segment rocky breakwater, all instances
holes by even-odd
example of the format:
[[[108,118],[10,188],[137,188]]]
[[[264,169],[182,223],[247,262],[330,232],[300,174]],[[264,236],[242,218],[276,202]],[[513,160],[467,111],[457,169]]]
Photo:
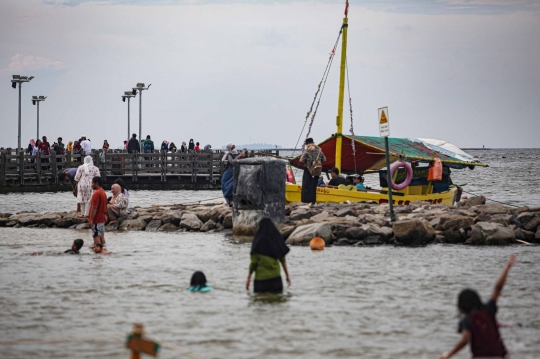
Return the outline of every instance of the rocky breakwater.
[[[211,205],[154,205],[150,207],[135,207],[130,214],[119,218],[118,222],[106,227],[106,231],[117,230],[143,230],[151,232],[161,231],[166,232],[186,231],[219,232],[232,229],[232,209],[227,206],[213,204]],[[86,218],[78,218],[77,213],[73,212],[54,212],[42,214],[35,212],[20,212],[16,214],[0,213],[0,227],[24,227],[86,229],[90,228]]]
[[[302,203],[293,203],[285,206],[285,221],[277,226],[288,244],[299,245],[308,245],[310,240],[315,237],[321,237],[329,244],[344,246],[357,246],[390,244],[415,246],[437,243],[481,245],[504,245],[516,243],[540,243],[540,208],[532,208],[526,207],[516,208],[495,204],[485,204],[485,199],[481,196],[471,198],[461,202],[455,207],[450,207],[443,204],[431,204],[424,202],[414,202],[407,206],[395,206],[395,210],[398,220],[393,223],[389,220],[389,205],[350,203],[352,204],[320,204],[314,207],[310,207]],[[183,232],[187,231],[216,232],[233,229],[233,216],[232,209],[222,204],[209,204],[207,205],[154,205],[150,207],[134,207],[132,213],[119,219],[117,223],[107,226],[105,230],[142,230],[150,232]],[[41,214],[34,212],[20,212],[16,214],[0,213],[0,227],[27,227],[89,229],[86,219],[78,218],[75,212],[58,212]]]

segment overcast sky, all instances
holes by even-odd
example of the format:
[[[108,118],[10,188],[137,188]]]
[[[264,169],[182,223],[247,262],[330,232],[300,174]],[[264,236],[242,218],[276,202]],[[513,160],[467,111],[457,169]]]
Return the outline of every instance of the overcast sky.
[[[55,140],[60,135],[66,142],[84,135],[92,139],[95,148],[100,148],[104,138],[116,149],[127,136],[127,103],[121,102],[121,95],[139,82],[153,85],[142,95],[143,136],[150,134],[157,144],[166,139],[177,144],[190,139],[219,148],[229,142],[238,144],[264,142],[290,147],[295,145],[342,22],[345,1],[181,0],[1,0],[0,8],[0,147],[16,146],[17,140],[17,111],[18,91],[11,88],[11,74],[32,75],[36,78],[22,87],[22,146],[36,135],[36,107],[31,104],[31,95],[49,96],[40,106],[40,134]],[[445,139],[461,147],[540,147],[540,2],[513,0],[352,0],[349,13],[348,61],[355,134],[378,136],[377,108],[388,105],[391,136]],[[339,61],[335,59],[312,132],[317,143],[336,131]],[[138,96],[131,103],[131,132],[138,132]],[[344,113],[344,133],[349,133],[349,110],[347,102]]]

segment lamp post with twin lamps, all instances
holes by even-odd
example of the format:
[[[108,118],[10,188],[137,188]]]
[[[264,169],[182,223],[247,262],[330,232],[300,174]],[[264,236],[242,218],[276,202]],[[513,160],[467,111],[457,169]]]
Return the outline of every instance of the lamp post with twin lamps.
[[[142,152],[142,91],[144,90],[148,90],[151,85],[150,83],[146,88],[144,83],[137,83],[137,87],[132,88],[132,94],[135,95],[137,94],[137,91],[139,91],[139,141]]]
[[[36,139],[39,139],[39,103],[42,101],[46,101],[44,100],[48,97],[44,96],[32,96],[32,103],[33,105],[37,105],[37,134]]]
[[[17,88],[17,84],[19,84],[19,92],[18,113],[18,140],[17,155],[21,149],[21,91],[22,83],[31,81],[34,77],[35,76],[29,76],[31,77],[26,76],[14,75],[12,77],[11,83],[12,81],[12,86],[15,90]]]
[[[129,141],[131,136],[130,131],[130,99],[136,96],[132,91],[125,91],[123,97],[122,95],[122,100],[124,103],[127,97],[128,103],[128,109],[127,136],[127,140]]]

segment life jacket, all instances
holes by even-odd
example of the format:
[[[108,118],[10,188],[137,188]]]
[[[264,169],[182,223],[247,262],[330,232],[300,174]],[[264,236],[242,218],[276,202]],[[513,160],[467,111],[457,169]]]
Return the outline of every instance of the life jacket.
[[[471,350],[474,358],[477,357],[493,357],[506,358],[507,352],[500,335],[496,321],[494,316],[491,315],[487,312],[482,310],[471,315]]]
[[[429,168],[428,173],[428,181],[441,181],[442,179],[442,174],[443,170],[441,161],[439,158],[435,158],[433,162],[433,165]]]

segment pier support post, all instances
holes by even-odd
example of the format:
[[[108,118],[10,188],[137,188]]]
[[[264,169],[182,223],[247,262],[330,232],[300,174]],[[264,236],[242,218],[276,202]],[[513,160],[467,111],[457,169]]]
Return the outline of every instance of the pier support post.
[[[2,151],[0,154],[0,185],[1,187],[5,187],[6,185],[6,165],[7,167],[6,153]]]
[[[24,152],[19,150],[18,154],[17,152],[19,163],[19,167],[20,185],[23,186],[24,184]]]

